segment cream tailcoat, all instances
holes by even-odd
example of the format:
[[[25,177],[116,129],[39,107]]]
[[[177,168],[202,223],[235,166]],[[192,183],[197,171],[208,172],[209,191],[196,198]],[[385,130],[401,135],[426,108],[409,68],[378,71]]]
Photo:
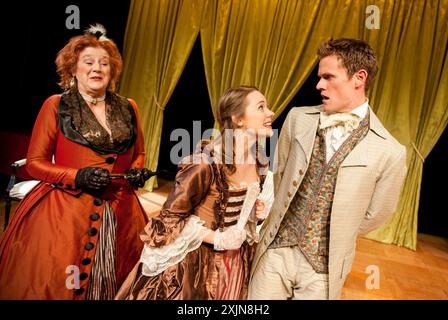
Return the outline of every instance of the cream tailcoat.
[[[354,261],[356,241],[358,234],[365,234],[379,227],[394,213],[406,172],[406,149],[383,126],[370,108],[370,130],[364,138],[350,153],[341,164],[338,173],[331,215],[329,254],[329,299],[339,299],[342,287]],[[322,105],[313,107],[295,107],[289,113],[283,125],[276,150],[274,176],[275,201],[269,214],[261,229],[259,242],[252,265],[251,278],[256,271],[258,263],[277,233],[281,222],[308,168],[319,121],[319,114],[324,109]]]

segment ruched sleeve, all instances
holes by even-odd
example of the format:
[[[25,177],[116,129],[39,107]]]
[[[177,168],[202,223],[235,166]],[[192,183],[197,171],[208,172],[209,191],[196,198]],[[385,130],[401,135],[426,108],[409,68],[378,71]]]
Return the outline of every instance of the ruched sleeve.
[[[194,212],[194,208],[200,204],[207,194],[213,179],[213,171],[212,166],[205,156],[199,155],[195,157],[191,156],[185,159],[179,164],[179,168],[175,180],[175,184],[161,210],[159,214],[151,219],[141,235],[141,239],[148,245],[152,247],[158,247],[172,243],[175,238],[181,233],[188,219]]]
[[[70,184],[75,185],[75,180],[77,169],[63,166],[52,163],[52,157],[55,150],[58,127],[57,116],[57,109],[60,99],[60,95],[53,95],[45,101],[39,113],[34,126],[30,143],[27,155],[27,160],[26,167],[29,174],[35,179],[51,183],[56,183],[61,182],[65,184]]]

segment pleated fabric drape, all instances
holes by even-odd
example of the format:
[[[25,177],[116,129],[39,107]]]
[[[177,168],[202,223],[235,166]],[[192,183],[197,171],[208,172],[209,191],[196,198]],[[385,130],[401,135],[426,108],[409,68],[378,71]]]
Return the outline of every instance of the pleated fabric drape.
[[[203,13],[204,1],[200,0],[175,0],[148,1],[132,0],[130,7],[124,44],[124,64],[123,73],[120,83],[120,94],[134,99],[138,104],[144,133],[146,157],[145,166],[154,172],[157,168],[163,120],[163,111],[180,77],[198,34]],[[156,183],[154,176],[144,185],[146,190],[151,191]]]
[[[369,94],[370,104],[386,127],[408,149],[408,173],[396,213],[383,227],[366,236],[372,239],[416,249],[417,218],[423,159],[429,154],[445,128],[448,120],[448,78],[447,62],[448,40],[448,0],[409,1],[405,0],[324,0],[308,1],[286,0],[217,0],[175,1],[161,0],[141,1],[133,0],[129,14],[124,53],[125,67],[120,92],[136,100],[139,105],[146,139],[147,167],[156,170],[164,108],[179,78],[196,36],[200,32],[207,85],[214,116],[217,100],[226,88],[244,84],[257,86],[265,95],[276,119],[296,94],[318,61],[316,53],[319,46],[325,40],[342,37],[357,38],[367,41],[377,52],[380,69]],[[367,22],[373,13],[368,8],[373,5],[377,9],[379,29],[370,28]]]

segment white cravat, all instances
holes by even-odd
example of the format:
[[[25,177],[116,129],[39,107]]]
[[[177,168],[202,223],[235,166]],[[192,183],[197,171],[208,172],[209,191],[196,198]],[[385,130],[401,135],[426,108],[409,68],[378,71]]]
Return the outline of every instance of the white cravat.
[[[369,106],[367,100],[365,103],[358,107],[347,113],[338,113],[328,114],[321,111],[319,129],[327,129],[325,133],[326,151],[326,161],[328,162],[334,154],[355,129],[358,127],[362,119],[366,116]]]

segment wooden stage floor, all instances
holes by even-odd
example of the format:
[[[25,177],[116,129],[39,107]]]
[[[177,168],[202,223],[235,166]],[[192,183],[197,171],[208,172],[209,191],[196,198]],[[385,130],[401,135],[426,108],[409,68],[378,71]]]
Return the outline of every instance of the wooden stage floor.
[[[431,300],[448,299],[448,239],[422,234],[418,234],[417,250],[415,251],[393,245],[389,245],[359,237],[357,241],[356,256],[350,273],[343,289],[342,300],[393,300],[398,299],[402,300],[415,299]],[[163,203],[173,183],[159,179],[159,188],[150,193],[143,190],[138,192],[142,204],[149,216],[156,214]],[[4,200],[0,207],[1,212],[0,219],[1,226],[3,226],[4,212]],[[375,285],[373,285],[372,279],[375,279]],[[375,271],[375,276],[371,273]]]
[[[360,237],[357,241],[357,249],[351,272],[348,277],[342,292],[342,300],[366,300],[370,299],[383,300],[389,300],[398,299],[402,300],[415,299],[423,299],[427,300],[438,299],[448,299],[448,239],[423,234],[419,234],[417,250],[415,251],[393,245],[385,244]],[[163,203],[173,183],[159,179],[159,188],[152,193],[141,191],[139,195],[142,203],[149,216],[156,214]],[[378,274],[378,285],[374,286],[371,279],[373,278],[372,269]]]

